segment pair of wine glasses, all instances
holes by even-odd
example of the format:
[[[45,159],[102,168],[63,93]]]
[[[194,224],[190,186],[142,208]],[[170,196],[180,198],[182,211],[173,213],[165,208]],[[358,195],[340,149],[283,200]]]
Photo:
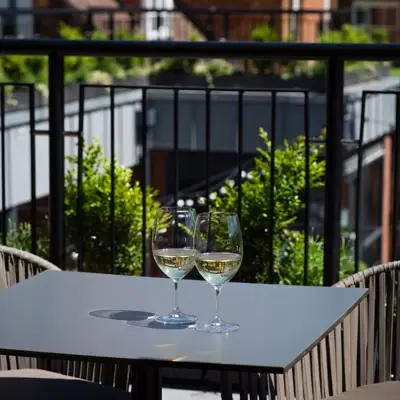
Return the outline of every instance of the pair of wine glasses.
[[[153,256],[159,268],[174,282],[175,294],[175,307],[171,313],[157,318],[158,322],[166,324],[174,324],[193,325],[198,321],[196,316],[183,313],[178,304],[178,282],[187,275],[195,266],[205,280],[214,287],[216,294],[216,316],[212,321],[204,325],[196,324],[196,329],[203,332],[220,333],[226,333],[233,332],[239,329],[239,325],[224,322],[221,318],[219,309],[220,293],[223,285],[232,279],[241,266],[243,254],[243,245],[240,225],[238,217],[235,213],[223,212],[215,212],[201,213],[196,218],[196,212],[193,208],[185,207],[161,207],[157,212],[152,234],[152,248]]]

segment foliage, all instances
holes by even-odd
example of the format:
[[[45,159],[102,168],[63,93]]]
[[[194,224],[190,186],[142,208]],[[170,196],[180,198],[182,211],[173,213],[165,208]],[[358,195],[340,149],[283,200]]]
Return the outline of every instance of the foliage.
[[[271,171],[271,142],[266,132],[260,128],[260,136],[264,143],[264,147],[258,149],[258,155],[255,159],[255,164],[249,179],[242,184],[242,203],[241,220],[244,242],[244,253],[243,264],[237,275],[237,280],[249,282],[262,282],[277,281],[282,283],[303,284],[304,233],[290,230],[305,205],[301,197],[305,191],[306,185],[306,176],[305,159],[306,145],[304,136],[298,137],[296,141],[290,144],[285,140],[283,147],[275,149],[275,181],[280,183],[274,185],[274,212],[273,216],[274,226],[273,232],[268,232],[271,189],[270,183]],[[324,186],[325,162],[321,155],[324,148],[324,144],[318,144],[309,150],[309,179],[310,189]],[[322,278],[323,253],[321,239],[314,237],[309,237],[309,284],[318,284]],[[217,195],[212,207],[214,210],[237,211],[238,191],[228,180],[224,187],[224,195]],[[269,242],[269,234],[273,234],[273,276],[267,276],[271,256]],[[346,267],[350,264],[348,251],[343,249],[342,261]]]
[[[384,30],[374,30],[371,36],[365,29],[349,24],[343,24],[339,30],[330,30],[326,31],[320,35],[319,40],[320,43],[361,43],[365,44],[380,43],[383,41],[387,40],[387,32]],[[345,70],[348,72],[361,72],[365,71],[370,72],[374,72],[381,63],[368,61],[359,61],[349,61],[345,62]],[[314,65],[309,69],[308,74],[313,76],[323,74],[326,69],[326,61],[321,60],[314,63]]]
[[[389,40],[388,32],[386,29],[382,28],[374,28],[371,33],[371,37],[373,42],[378,44],[387,43]]]
[[[207,66],[207,72],[213,77],[232,75],[234,72],[234,68],[232,64],[227,61],[223,59],[212,59],[208,61]]]
[[[78,182],[77,169],[78,157],[67,157],[70,164],[65,180],[65,232],[67,249],[77,252],[82,239],[84,267],[86,271],[106,273],[114,272],[120,274],[140,274],[142,265],[142,190],[138,182],[133,182],[132,170],[119,165],[114,159],[115,187],[115,212],[114,216],[115,236],[115,271],[111,267],[111,250],[112,246],[111,225],[111,163],[105,156],[97,140],[92,145],[85,147],[82,168],[82,211],[78,214],[77,210],[78,200]],[[7,236],[7,245],[31,252],[31,225],[27,223],[16,224],[10,221]],[[146,220],[147,224],[146,237],[148,237],[154,220],[158,204],[155,200],[156,192],[150,188],[146,188]],[[46,218],[37,231],[37,254],[44,258],[48,258],[49,252],[49,243],[47,231],[48,222]],[[68,268],[77,268],[74,264],[67,258]]]
[[[83,241],[83,257],[85,270],[106,273],[113,272],[111,267],[112,229],[110,200],[112,195],[111,180],[112,162],[107,159],[97,141],[91,145],[84,147],[82,170],[82,192],[81,213],[77,212],[78,192],[78,156],[68,157],[71,167],[66,174],[65,187],[65,232],[67,245],[74,247],[78,250],[80,237]],[[120,274],[140,274],[142,262],[142,190],[138,181],[132,182],[132,169],[118,165],[117,160],[114,158],[114,220],[116,253],[115,258],[115,271]],[[150,229],[153,223],[158,204],[155,200],[155,191],[150,188],[146,188],[146,238],[150,233]]]
[[[69,83],[81,82],[83,80],[87,80],[93,71],[101,71],[108,74],[112,77],[120,78],[124,77],[124,71],[115,58],[109,57],[67,57],[68,61],[70,64],[68,69],[66,69],[66,82]],[[72,40],[81,40],[85,39],[85,33],[78,27],[74,27],[61,23],[59,30],[60,37],[63,39]],[[99,30],[92,33],[91,32],[90,39],[95,40],[106,40],[108,37],[104,31]],[[73,67],[74,63],[77,64],[75,70]]]
[[[155,63],[152,69],[152,73],[161,73],[165,72],[178,73],[192,73],[195,66],[198,60],[192,58],[188,59],[182,58],[175,58],[169,57],[171,58],[166,58],[162,60]],[[191,32],[189,39],[190,41],[195,42],[201,41],[200,35],[196,32]]]
[[[69,56],[65,58],[65,83],[70,84],[84,82],[88,80],[93,70],[96,70],[97,63],[95,58],[91,57]],[[85,38],[83,34],[79,28],[70,26],[64,23],[60,23],[59,32],[61,38],[71,40],[81,40]]]
[[[254,65],[258,74],[271,73],[279,73],[284,78],[289,78],[300,72],[310,76],[314,76],[324,74],[326,69],[326,61],[317,61],[311,64],[300,60],[292,60],[288,59],[279,61],[269,60],[255,60]],[[318,43],[384,43],[388,41],[388,35],[386,29],[374,29],[370,35],[365,29],[349,24],[345,24],[338,30],[328,30],[322,33],[318,39]],[[279,36],[276,30],[267,25],[257,26],[252,32],[250,40],[258,42],[275,42],[279,41]],[[357,61],[350,61],[345,63],[345,70],[348,72],[359,72],[361,71],[374,72],[380,63],[375,62]],[[288,42],[296,42],[295,38],[288,37],[283,41]]]
[[[275,42],[279,41],[279,36],[276,30],[265,23],[264,25],[259,26],[254,28],[252,32],[251,33],[251,41],[260,42]]]
[[[171,58],[166,58],[154,64],[152,71],[154,73],[161,73],[165,72],[178,73],[191,73],[197,60],[193,59]]]
[[[292,77],[304,62],[300,60],[286,59],[284,60],[254,60],[253,63],[257,73],[261,75],[265,73],[279,73],[285,79]],[[251,40],[257,42],[279,42],[279,37],[278,32],[273,28],[267,25],[262,25],[254,29],[251,34]],[[289,43],[296,42],[296,38],[289,36],[283,41]]]
[[[65,81],[66,85],[83,82],[97,82],[93,75],[98,76],[99,72],[104,76],[105,74],[109,75],[101,81],[106,82],[131,76],[141,75],[148,72],[147,60],[140,57],[93,57],[67,56],[65,59]],[[42,92],[45,93],[48,82],[48,64],[47,57],[33,55],[25,56],[8,54],[1,57],[0,62],[0,80],[9,82],[30,83],[39,84]],[[80,28],[61,23],[59,27],[59,33],[61,38],[69,40],[81,40],[86,38],[84,33]],[[144,35],[129,32],[126,28],[121,28],[116,33],[116,38],[123,40],[144,40]],[[91,33],[90,39],[95,40],[104,40],[109,38],[104,31],[99,30]]]
[[[89,82],[109,84],[114,79],[121,79],[134,76],[145,76],[152,73],[156,74],[166,72],[179,73],[200,74],[205,76],[211,84],[214,77],[231,75],[237,72],[232,64],[222,59],[213,59],[206,61],[193,59],[169,58],[157,61],[151,67],[150,60],[142,57],[87,57],[67,56],[65,60],[65,81],[66,85],[83,82]],[[13,55],[5,55],[0,58],[0,80],[4,82],[36,83],[44,94],[48,91],[47,87],[48,75],[48,62],[46,57],[31,55],[27,56]],[[290,78],[297,74],[305,74],[311,76],[317,76],[325,73],[326,61],[319,61],[312,63],[296,60],[287,59],[285,60],[255,60],[253,64],[258,74],[273,73],[278,74],[285,79]],[[344,24],[339,30],[324,31],[319,38],[319,43],[384,43],[388,41],[388,32],[384,29],[375,29],[369,34],[365,29],[348,24]],[[59,27],[60,38],[71,40],[81,40],[87,38],[94,40],[108,40],[108,34],[102,30],[96,30],[87,35],[78,27],[70,26],[62,22]],[[250,40],[258,42],[276,42],[280,40],[277,30],[265,24],[255,28],[251,34]],[[360,72],[374,73],[379,62],[367,62],[354,61],[345,63],[346,72]],[[115,33],[115,39],[138,41],[146,39],[143,34],[130,31],[127,27],[121,27]],[[201,36],[196,32],[192,32],[189,39],[194,42],[202,40]],[[294,42],[295,38],[287,37],[284,42]],[[11,92],[12,87],[8,87],[6,91]]]
[[[270,25],[265,24],[257,27],[252,30],[251,35],[251,41],[260,42],[279,42],[279,36],[276,30],[269,26]],[[258,74],[263,74],[266,72],[272,72],[275,62],[276,61],[266,59],[264,60],[254,60],[253,62]]]
[[[43,56],[30,55],[28,56],[14,55],[8,54],[1,57],[2,71],[9,82],[30,83],[47,83],[48,67],[47,58]]]
[[[125,72],[126,76],[134,76],[141,75],[147,72],[149,67],[149,63],[148,59],[140,57],[132,56],[134,57],[121,57],[119,56],[115,58],[117,62]],[[126,26],[122,26],[117,31],[115,36],[117,40],[141,41],[145,40],[145,35],[141,33],[131,33]]]
[[[303,284],[304,280],[305,244],[305,237],[304,232],[294,231],[286,231],[289,239],[285,244],[281,252],[282,256],[278,259],[279,265],[276,269],[278,277],[278,282],[281,284],[296,285]],[[308,241],[307,274],[307,284],[317,286],[323,284],[323,272],[324,258],[323,239],[316,236],[309,236]],[[351,246],[342,239],[342,245],[340,249],[340,264],[339,279],[342,279],[354,273],[355,269],[355,263]],[[365,263],[360,263],[359,270],[366,269]],[[265,281],[267,277],[264,273],[263,277]]]
[[[194,74],[198,75],[202,75],[206,77],[206,79],[210,86],[213,85],[213,81],[216,77],[225,76],[229,76],[235,73],[235,68],[231,63],[224,59],[212,59],[204,63],[199,62],[195,65],[193,70]]]
[[[12,247],[23,250],[28,251],[32,251],[32,233],[31,224],[25,222],[16,224],[16,223],[10,220],[8,223],[8,228],[6,238],[6,245]],[[49,238],[44,228],[48,227],[46,223],[45,226],[38,230],[37,235],[37,249],[36,254],[41,257],[47,258],[49,254]]]

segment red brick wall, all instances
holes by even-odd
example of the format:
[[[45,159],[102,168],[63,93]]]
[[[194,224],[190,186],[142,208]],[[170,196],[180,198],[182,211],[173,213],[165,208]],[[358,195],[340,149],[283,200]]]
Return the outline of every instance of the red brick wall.
[[[257,26],[268,23],[272,24],[278,32],[281,38],[284,39],[289,35],[289,16],[284,14],[271,16],[263,14],[240,14],[236,15],[230,15],[228,26],[228,38],[231,40],[249,40],[252,30]],[[232,0],[185,0],[185,4],[189,7],[198,8],[235,8],[255,9],[259,8],[280,9],[291,9],[291,0],[235,0],[233,3]],[[299,16],[299,29],[301,41],[310,42],[314,42],[318,35],[321,18],[318,14],[310,15]],[[226,19],[222,16],[216,15],[213,20],[213,24],[214,30],[218,39],[223,38],[225,34]],[[303,0],[302,5],[302,9],[322,9],[323,5],[323,0]],[[208,16],[201,16],[202,24],[206,24]],[[180,21],[175,22],[175,30],[179,28]],[[332,3],[333,8],[336,3]]]
[[[235,0],[233,3],[232,0],[185,0],[185,4],[189,7],[196,8],[234,8],[232,7],[251,9],[264,8],[279,9],[284,6],[281,4],[289,0]],[[230,40],[248,40],[252,30],[256,26],[264,24],[268,22],[268,16],[259,14],[255,14],[243,15],[240,14],[236,15],[230,15],[228,25],[228,36]],[[214,30],[218,39],[223,38],[225,34],[226,19],[220,15],[215,15],[213,19],[213,24]],[[199,18],[205,26],[209,18],[207,15],[202,16],[198,15]],[[277,19],[276,29],[281,33],[282,27],[281,20]]]
[[[300,23],[300,40],[303,42],[315,42],[315,41],[319,34],[319,30],[321,19],[321,15],[317,14],[309,14],[305,13],[302,17]],[[306,11],[307,9],[312,10],[323,10],[323,0],[303,0],[302,9]]]
[[[185,16],[185,15],[179,12],[174,12],[172,15],[172,22],[173,26],[172,35],[172,39],[178,41],[182,41],[189,40],[192,33],[195,32],[201,35],[196,28]]]

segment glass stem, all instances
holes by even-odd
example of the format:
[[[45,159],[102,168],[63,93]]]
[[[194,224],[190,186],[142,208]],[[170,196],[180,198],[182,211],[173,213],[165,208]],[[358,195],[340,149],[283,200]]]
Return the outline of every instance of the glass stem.
[[[174,297],[175,305],[174,310],[175,312],[179,311],[179,306],[178,289],[178,284],[179,282],[174,280]]]
[[[215,320],[220,321],[220,294],[221,288],[219,287],[215,287],[216,297],[216,313]]]

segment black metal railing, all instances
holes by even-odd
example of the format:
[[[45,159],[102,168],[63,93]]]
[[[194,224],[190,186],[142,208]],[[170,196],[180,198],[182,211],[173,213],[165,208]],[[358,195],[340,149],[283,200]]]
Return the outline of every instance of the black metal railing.
[[[181,40],[188,40],[192,31],[197,31],[200,35],[209,40],[226,40],[245,41],[250,40],[252,30],[259,26],[268,25],[284,38],[290,37],[296,41],[314,41],[323,32],[329,29],[338,28],[343,24],[351,22],[351,10],[345,9],[334,9],[330,10],[316,9],[298,10],[261,8],[257,9],[239,8],[210,8],[188,7],[183,4],[175,9],[145,8],[104,9],[96,8],[86,10],[66,9],[18,9],[14,8],[0,9],[0,24],[3,37],[23,36],[29,38],[34,36],[57,37],[60,22],[81,27],[87,36],[95,29],[100,29],[107,32],[109,39],[114,39],[116,32],[122,27],[133,33],[143,33],[147,39],[164,40],[170,39]]]
[[[235,167],[226,176],[235,180],[238,195],[237,210],[240,216],[243,212],[243,170],[251,165],[252,151],[243,154],[248,134],[244,132],[244,110],[246,106],[246,96],[250,93],[267,94],[270,102],[269,131],[270,145],[269,192],[265,194],[269,197],[268,221],[265,227],[268,236],[269,258],[266,266],[269,277],[273,279],[276,253],[273,248],[275,239],[269,232],[275,232],[275,201],[276,189],[281,183],[276,180],[276,152],[279,147],[277,112],[281,93],[295,92],[303,98],[303,126],[295,128],[304,133],[306,149],[304,159],[306,188],[303,194],[305,201],[303,230],[305,234],[304,253],[304,283],[308,283],[309,235],[313,234],[309,221],[312,211],[310,205],[310,152],[314,145],[324,142],[325,146],[325,167],[323,191],[324,222],[323,226],[324,284],[329,285],[338,280],[340,270],[342,179],[346,146],[355,147],[358,158],[356,191],[355,258],[354,271],[358,268],[360,241],[361,236],[360,205],[364,195],[361,191],[363,150],[363,128],[365,120],[365,102],[367,97],[379,93],[367,92],[362,96],[361,130],[358,138],[351,140],[343,138],[344,122],[344,60],[393,60],[400,49],[400,45],[361,45],[283,44],[200,42],[160,42],[96,41],[25,40],[3,39],[0,43],[0,54],[35,54],[48,56],[49,69],[48,130],[38,130],[35,126],[34,90],[29,86],[31,154],[31,205],[35,207],[37,178],[33,172],[38,155],[35,151],[36,135],[48,134],[49,164],[49,239],[50,261],[65,268],[66,254],[64,187],[65,177],[65,137],[76,137],[78,142],[77,188],[76,207],[78,240],[75,244],[78,255],[78,270],[84,270],[85,256],[83,226],[95,221],[84,221],[83,203],[91,200],[83,196],[82,164],[84,159],[83,151],[85,124],[85,93],[92,88],[101,87],[107,89],[110,113],[107,122],[111,160],[116,155],[116,143],[120,138],[115,113],[117,92],[135,92],[140,98],[141,113],[138,133],[141,137],[141,159],[139,164],[143,189],[150,180],[149,157],[154,136],[150,139],[149,111],[154,103],[154,91],[170,92],[169,112],[173,160],[172,164],[174,185],[167,199],[177,205],[182,193],[179,180],[179,170],[193,168],[193,164],[182,165],[180,142],[189,133],[181,128],[180,122],[183,115],[180,111],[182,93],[199,93],[203,96],[204,114],[201,137],[203,182],[194,189],[195,194],[204,196],[203,209],[210,209],[211,182],[216,182],[210,164],[213,153],[213,138],[217,133],[212,125],[214,96],[230,93],[237,95],[236,132],[226,139],[235,142]],[[326,135],[323,140],[310,135],[310,98],[308,90],[274,89],[256,89],[197,87],[155,87],[139,85],[80,85],[77,125],[74,129],[65,130],[64,73],[64,58],[71,56],[124,56],[131,55],[161,59],[171,57],[194,58],[263,59],[267,58],[325,59],[327,63],[326,84]],[[110,247],[108,260],[112,272],[118,273],[116,255],[120,244],[115,225],[117,196],[116,191],[116,165],[111,163],[109,184],[111,188],[107,218],[101,224],[109,224]],[[2,83],[2,105],[0,109],[2,169],[2,242],[7,244],[6,203],[6,175],[7,171],[5,139],[9,139],[6,122],[5,89],[7,85]],[[144,189],[141,204],[136,204],[141,213],[141,252],[143,273],[149,270],[149,253],[147,217],[148,200]],[[393,178],[391,258],[397,258],[396,243],[398,198],[398,140],[396,140],[393,165],[397,168]],[[32,229],[32,251],[37,249],[36,210],[32,207],[30,220]],[[399,92],[390,91],[397,98],[395,134],[399,129]],[[167,172],[160,168],[155,174],[162,175]]]

